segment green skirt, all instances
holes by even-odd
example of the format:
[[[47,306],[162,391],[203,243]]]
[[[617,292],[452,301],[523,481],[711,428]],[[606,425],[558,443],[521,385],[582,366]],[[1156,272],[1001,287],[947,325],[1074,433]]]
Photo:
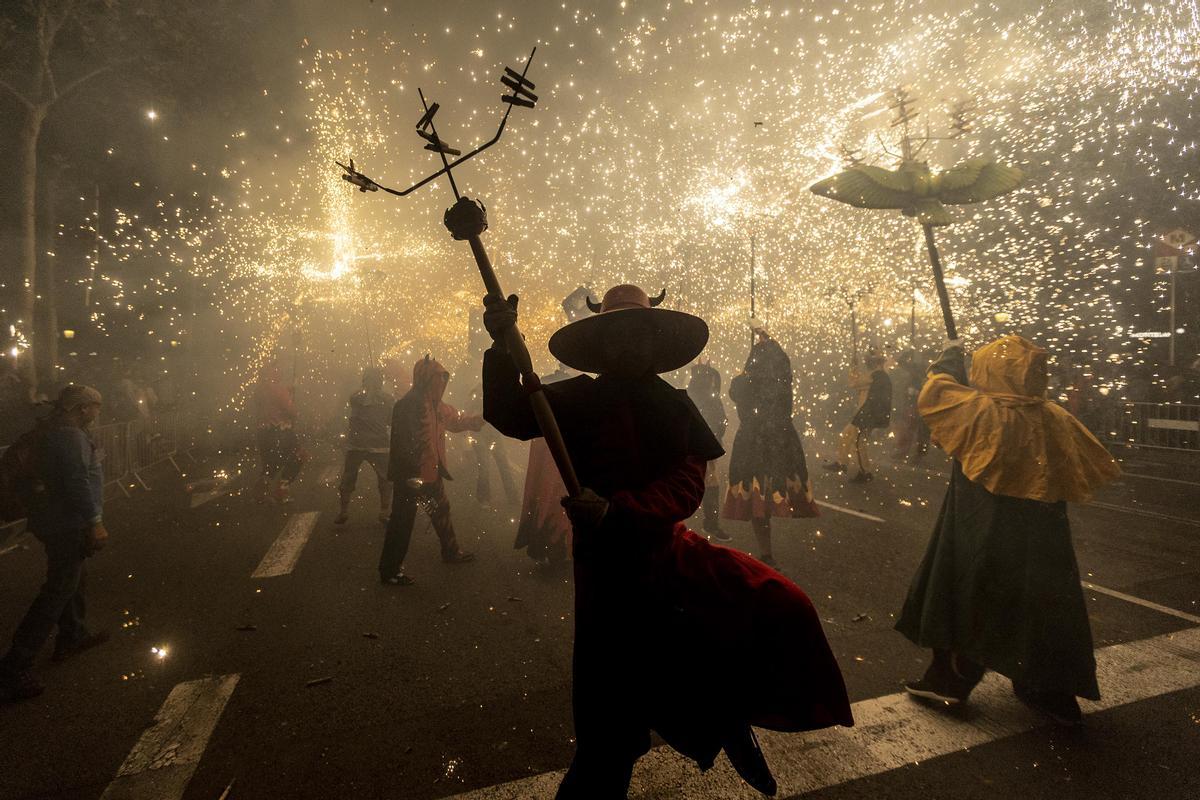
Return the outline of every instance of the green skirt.
[[[1099,699],[1091,632],[1071,538],[1066,503],[1049,503],[996,495],[965,478],[956,460],[950,485],[926,553],[909,589],[896,629],[919,646],[953,651],[1033,690],[1065,692],[1093,700]]]

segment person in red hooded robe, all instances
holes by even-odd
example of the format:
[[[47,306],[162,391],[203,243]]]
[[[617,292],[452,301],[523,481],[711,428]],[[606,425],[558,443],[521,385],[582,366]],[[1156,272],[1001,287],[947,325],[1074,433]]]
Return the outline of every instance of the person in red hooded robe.
[[[795,732],[853,723],[843,681],[809,597],[787,578],[744,553],[712,544],[683,525],[702,503],[707,463],[724,452],[686,392],[668,385],[658,374],[681,368],[700,354],[708,338],[707,324],[693,315],[662,309],[635,285],[611,288],[595,314],[562,327],[549,341],[550,353],[567,366],[588,374],[544,386],[581,483],[588,488],[563,502],[572,521],[575,616],[572,693],[577,752],[558,792],[558,798],[625,798],[635,761],[649,749],[651,730],[706,770],[723,748],[740,775],[762,792],[773,795],[777,788],[750,726]],[[530,440],[540,435],[525,389],[503,344],[505,332],[516,320],[516,297],[486,297],[485,324],[495,343],[483,356],[484,418],[507,436]],[[714,672],[726,678],[718,687],[710,679]]]
[[[388,471],[388,479],[393,485],[393,500],[379,565],[381,582],[392,585],[411,585],[414,580],[403,573],[402,567],[410,542],[418,505],[428,512],[440,542],[442,561],[453,564],[470,562],[475,557],[459,547],[450,515],[450,504],[445,492],[444,481],[453,479],[446,466],[445,432],[479,431],[483,423],[482,416],[463,414],[442,400],[450,374],[437,361],[427,355],[414,364],[412,389],[393,406]]]

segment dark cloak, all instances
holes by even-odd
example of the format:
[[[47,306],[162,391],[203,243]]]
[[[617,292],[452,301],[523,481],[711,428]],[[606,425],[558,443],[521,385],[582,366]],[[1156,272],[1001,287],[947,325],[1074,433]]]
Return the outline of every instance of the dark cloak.
[[[1092,638],[1073,546],[1065,502],[1046,502],[994,494],[966,477],[955,459],[950,484],[929,545],[909,591],[895,629],[922,647],[951,650],[1033,690],[1063,692],[1094,700],[1099,699]],[[939,363],[930,370],[956,375],[961,383],[967,383],[959,355],[957,364]]]
[[[791,732],[853,723],[843,682],[810,600],[794,583],[746,554],[710,543],[681,524],[701,505],[705,463],[724,453],[687,394],[654,375],[627,381],[604,375],[597,378],[582,376],[544,387],[582,484],[610,500],[610,509],[598,529],[574,540],[575,642],[573,657],[573,702],[578,754],[604,752],[610,760],[634,759],[648,750],[650,729],[703,767],[711,765],[727,732],[747,723]],[[500,432],[523,440],[540,434],[510,358],[494,348],[484,356],[484,415]]]
[[[771,339],[763,339],[753,345],[743,372],[731,381],[730,394],[738,413],[739,427],[734,439],[729,466],[729,488],[722,517],[737,520],[768,517],[814,517],[819,515],[812,494],[804,450],[792,419],[793,402],[792,373],[789,358],[778,343]]]

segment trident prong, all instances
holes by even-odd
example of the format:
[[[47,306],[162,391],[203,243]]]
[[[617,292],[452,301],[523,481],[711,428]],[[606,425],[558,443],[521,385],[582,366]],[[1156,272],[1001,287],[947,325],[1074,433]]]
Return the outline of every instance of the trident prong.
[[[500,98],[507,106],[494,136],[489,140],[463,156],[438,138],[433,123],[433,118],[439,108],[437,103],[427,104],[422,91],[418,90],[421,97],[424,113],[417,125],[417,132],[426,142],[425,149],[438,153],[443,167],[404,190],[397,190],[382,185],[355,169],[352,160],[349,166],[336,162],[345,172],[342,178],[358,187],[362,192],[382,190],[396,196],[405,196],[422,187],[444,174],[448,176],[456,198],[460,196],[451,173],[453,169],[478,155],[498,142],[504,131],[510,114],[514,105],[532,109],[539,98],[531,91],[536,87],[526,76],[537,50],[534,46],[521,73],[506,66],[500,82],[512,93],[504,95]],[[451,162],[446,156],[457,156]]]

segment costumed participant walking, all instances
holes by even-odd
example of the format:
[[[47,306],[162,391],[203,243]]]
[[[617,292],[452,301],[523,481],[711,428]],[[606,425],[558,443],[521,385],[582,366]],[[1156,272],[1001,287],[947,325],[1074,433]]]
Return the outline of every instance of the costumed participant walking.
[[[260,503],[269,496],[282,503],[290,502],[290,485],[298,476],[304,461],[294,427],[296,419],[293,390],[285,385],[277,362],[272,360],[262,368],[254,393],[257,424],[257,441],[263,469],[254,492]]]
[[[1064,724],[1078,724],[1082,719],[1076,697],[1099,699],[1092,639],[1070,532],[1066,502],[1086,502],[1095,489],[1119,475],[1119,468],[1104,447],[1068,412],[1045,398],[1047,384],[1046,351],[1018,336],[1009,334],[975,352],[968,386],[962,347],[954,340],[934,365],[917,404],[937,444],[954,458],[951,482],[926,553],[912,583],[896,628],[917,645],[933,649],[933,660],[923,679],[905,684],[911,694],[952,704],[963,703],[988,668],[1009,678],[1018,697]]]
[[[758,558],[768,565],[774,565],[771,531],[771,518],[817,517],[819,512],[814,500],[803,447],[793,422],[793,387],[790,360],[781,347],[759,323],[752,329],[756,339],[742,372],[730,382],[730,396],[735,405],[739,421],[729,465],[729,484],[723,514],[725,519],[751,522],[756,539]]]
[[[545,440],[539,437],[533,440],[530,445],[519,526],[513,549],[525,549],[530,558],[545,566],[555,566],[567,563],[570,556],[571,526],[561,501],[567,492]],[[560,364],[555,372],[541,378],[542,384],[553,384],[571,377],[575,374]]]
[[[691,376],[687,389],[687,393],[718,442],[722,444],[728,422],[726,411],[721,399],[721,374],[709,363],[695,362],[691,367]],[[729,541],[733,538],[720,527],[720,483],[716,459],[708,462],[705,478],[705,489],[702,504],[704,518],[703,531],[721,543]]]
[[[706,769],[723,748],[739,773],[758,790],[772,795],[776,787],[750,726],[795,731],[852,723],[842,677],[808,597],[788,579],[744,553],[712,544],[682,525],[700,506],[707,464],[723,452],[686,392],[671,387],[657,375],[685,366],[701,352],[707,340],[707,325],[692,315],[661,309],[639,287],[624,285],[610,289],[594,315],[565,326],[549,340],[550,352],[564,364],[599,377],[583,375],[543,387],[584,490],[564,503],[573,526],[575,614],[572,691],[577,752],[558,792],[558,798],[625,798],[635,761],[650,748],[650,730]],[[484,356],[484,416],[502,432],[524,440],[541,434],[517,370],[504,348],[505,331],[516,322],[516,297],[488,297],[485,321],[496,343]],[[713,672],[728,678],[717,688],[711,682]]]
[[[45,690],[29,669],[56,627],[57,635],[52,660],[61,661],[109,640],[106,632],[90,632],[85,623],[85,560],[107,544],[108,535],[102,519],[104,482],[101,453],[90,433],[100,413],[102,397],[93,387],[71,384],[62,389],[50,418],[12,446],[14,453],[21,449],[29,470],[24,493],[29,528],[42,543],[47,555],[47,578],[15,632],[10,649],[0,661],[0,701],[8,702],[36,697]]]
[[[459,547],[450,516],[450,504],[445,492],[444,481],[453,479],[446,466],[445,432],[478,431],[484,422],[481,416],[461,413],[442,400],[450,374],[437,361],[427,355],[414,364],[412,389],[395,404],[392,415],[388,478],[393,484],[392,507],[379,564],[381,582],[392,585],[411,585],[414,581],[401,570],[408,550],[418,505],[427,511],[440,543],[442,561],[449,564],[467,563],[475,557]]]
[[[845,426],[840,435],[838,459],[823,466],[826,470],[845,473],[850,463],[856,467],[856,474],[850,479],[854,482],[868,482],[873,480],[873,471],[868,449],[870,437],[874,430],[888,428],[891,420],[892,402],[892,392],[891,381],[885,369],[886,357],[877,351],[870,351],[865,360],[866,372],[860,370],[856,357],[851,367],[849,381],[850,387],[857,395],[857,406],[851,421]]]
[[[334,524],[345,524],[349,518],[349,508],[361,466],[366,461],[375,471],[380,502],[379,520],[386,523],[390,515],[392,488],[388,478],[389,425],[395,398],[383,388],[383,372],[375,367],[363,371],[361,390],[349,398],[349,424],[344,465],[339,487],[340,510]]]

